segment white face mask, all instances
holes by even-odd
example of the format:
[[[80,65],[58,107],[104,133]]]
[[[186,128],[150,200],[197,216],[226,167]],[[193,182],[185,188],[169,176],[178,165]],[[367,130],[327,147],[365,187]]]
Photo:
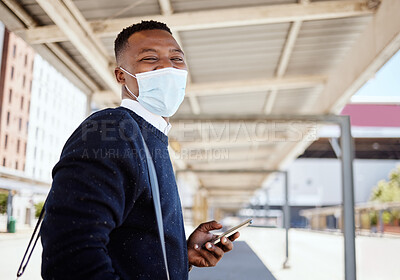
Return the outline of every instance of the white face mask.
[[[185,93],[187,74],[188,71],[174,68],[164,68],[157,70],[140,73],[134,75],[123,68],[118,67],[123,71],[137,80],[139,91],[139,97],[136,97],[125,83],[125,86],[129,93],[144,107],[151,112],[159,116],[170,117],[176,112],[183,101]]]

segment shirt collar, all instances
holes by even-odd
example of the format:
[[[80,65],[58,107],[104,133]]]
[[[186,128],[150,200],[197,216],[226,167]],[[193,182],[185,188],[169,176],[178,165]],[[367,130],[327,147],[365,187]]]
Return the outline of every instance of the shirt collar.
[[[160,116],[156,115],[152,113],[142,106],[139,102],[129,99],[123,99],[120,106],[129,109],[134,112],[166,135],[167,135],[170,130],[172,126],[172,125],[165,120],[165,119]]]

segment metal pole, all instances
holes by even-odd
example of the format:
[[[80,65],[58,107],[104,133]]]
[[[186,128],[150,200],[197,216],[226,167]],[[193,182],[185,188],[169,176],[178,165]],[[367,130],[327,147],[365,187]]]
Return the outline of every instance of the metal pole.
[[[356,267],[355,244],[355,225],[354,198],[353,171],[353,165],[354,151],[352,138],[350,121],[349,117],[342,117],[340,122],[341,134],[340,140],[342,152],[341,160],[342,162],[342,177],[343,215],[344,244],[345,272],[345,280],[356,280]]]
[[[285,187],[285,196],[284,213],[285,233],[286,256],[286,258],[283,264],[283,268],[288,268],[290,267],[288,263],[289,259],[289,239],[290,219],[290,212],[289,199],[288,180],[288,173],[285,171],[281,173],[284,175]]]

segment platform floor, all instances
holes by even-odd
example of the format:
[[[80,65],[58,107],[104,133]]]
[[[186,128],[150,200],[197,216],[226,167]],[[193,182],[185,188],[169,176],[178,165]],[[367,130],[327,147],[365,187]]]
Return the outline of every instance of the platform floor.
[[[245,241],[236,241],[235,246],[233,251],[226,254],[216,267],[208,268],[195,268],[190,272],[189,277],[190,280],[203,280],[207,279],[214,280],[241,280],[245,279],[252,280],[277,280]]]
[[[256,280],[260,279],[267,280],[344,280],[343,251],[343,236],[336,234],[320,233],[294,229],[290,230],[290,256],[289,260],[290,268],[284,269],[282,265],[285,259],[285,231],[281,229],[247,228],[241,231],[241,238],[234,243],[235,247],[233,251],[226,254],[221,262],[214,268],[195,268],[190,274],[190,280]],[[357,269],[357,280],[400,280],[400,267],[398,263],[400,253],[400,238],[357,236],[356,241]],[[15,234],[0,233],[0,279],[15,279],[16,271],[30,237],[30,232],[19,232]],[[39,243],[27,268],[26,276],[20,280],[40,280],[40,265],[41,247]],[[191,232],[190,227],[187,232]]]

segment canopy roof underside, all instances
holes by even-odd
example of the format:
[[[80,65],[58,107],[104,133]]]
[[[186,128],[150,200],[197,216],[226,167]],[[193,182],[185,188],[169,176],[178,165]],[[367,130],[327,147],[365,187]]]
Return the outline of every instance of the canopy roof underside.
[[[316,137],[317,123],[294,120],[297,115],[336,114],[359,87],[379,69],[400,47],[400,3],[395,0],[341,0],[337,1],[317,0],[226,0],[222,1],[204,0],[19,0],[5,0],[0,3],[0,17],[8,28],[22,37],[74,83],[91,97],[98,107],[115,106],[120,103],[120,87],[114,79],[113,43],[116,36],[124,27],[143,20],[153,19],[166,22],[184,51],[189,69],[189,80],[186,97],[177,114],[171,120],[173,127],[169,137],[175,166],[179,169],[208,170],[232,170],[223,174],[202,172],[196,173],[201,186],[207,191],[211,204],[239,207],[246,203],[270,173],[240,173],[239,170],[277,170],[301,153]],[[241,121],[237,119],[213,122],[213,117],[257,115],[257,121]],[[275,121],[271,121],[271,116],[293,115],[293,120]],[[210,122],[195,122],[197,116],[209,116]],[[270,117],[263,122],[262,116]]]

